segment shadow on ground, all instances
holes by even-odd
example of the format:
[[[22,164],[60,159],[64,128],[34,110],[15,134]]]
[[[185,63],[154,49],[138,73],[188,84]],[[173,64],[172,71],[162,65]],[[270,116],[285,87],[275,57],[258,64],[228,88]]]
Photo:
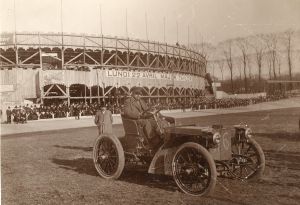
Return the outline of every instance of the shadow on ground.
[[[88,147],[74,146],[68,146],[54,145],[54,147],[58,148],[69,149],[80,150],[88,152],[91,152],[93,149],[93,147]]]
[[[99,176],[94,166],[92,158],[85,158],[67,159],[60,159],[54,158],[50,160],[52,161],[52,163],[59,165],[59,167],[63,169],[70,170],[74,171],[80,174],[85,174],[93,176]]]
[[[130,169],[125,168],[121,176],[118,180],[139,185],[147,186],[151,188],[156,188],[163,189],[169,191],[176,191],[177,187],[175,183],[172,178],[167,176],[161,175],[156,175],[148,174],[146,170],[142,171],[142,170],[137,171]],[[64,159],[63,159],[51,158],[52,163],[59,165],[60,168],[68,170],[71,170],[80,174],[85,174],[87,175],[100,177],[96,170],[94,166],[93,159],[91,158]]]
[[[174,191],[178,190],[178,189],[172,177],[163,175],[158,175],[148,174],[146,170],[135,171],[130,169],[125,169],[119,180],[124,182],[136,184],[150,187],[151,188],[157,188],[165,190],[174,192]]]

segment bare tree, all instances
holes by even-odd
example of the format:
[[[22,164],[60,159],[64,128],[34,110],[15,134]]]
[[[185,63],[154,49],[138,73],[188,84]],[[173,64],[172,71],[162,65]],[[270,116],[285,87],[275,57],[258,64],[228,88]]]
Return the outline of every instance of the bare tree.
[[[239,57],[237,57],[233,60],[235,60],[235,66],[238,70],[239,74],[239,76],[238,76],[240,81],[242,81],[242,59],[239,55]]]
[[[261,86],[262,70],[262,66],[264,53],[266,49],[266,46],[263,41],[263,35],[261,34],[259,34],[254,37],[255,38],[250,45],[254,50],[255,56],[255,60],[257,65],[258,71],[258,77],[259,83]]]
[[[244,76],[244,85],[245,91],[247,94],[248,90],[247,73],[246,68],[247,68],[248,56],[248,50],[249,44],[246,38],[239,38],[236,40],[236,44],[239,49],[240,50],[242,55],[241,54],[242,65]]]
[[[218,67],[220,70],[222,78],[222,81],[224,81],[224,69],[223,71],[224,67],[224,60],[218,60],[217,63]]]
[[[230,76],[231,88],[232,94],[234,90],[233,85],[233,57],[232,48],[233,44],[232,40],[228,40],[224,42],[221,45],[223,54],[225,58],[228,68],[230,72]]]
[[[292,80],[292,66],[293,68],[292,61],[292,44],[294,31],[290,29],[285,32],[284,33],[284,42],[287,54],[288,67],[289,71],[289,79]]]
[[[270,53],[268,53],[267,58],[267,62],[269,70],[269,79],[272,79],[272,62]]]
[[[281,75],[281,58],[279,57],[277,57],[276,61],[278,69],[278,74],[280,78]]]
[[[207,71],[209,74],[210,72],[212,76],[215,76],[215,62],[213,61],[207,61],[206,63]]]
[[[276,67],[277,51],[278,38],[277,34],[273,34],[275,33],[271,34],[264,35],[264,39],[268,49],[268,54],[269,58],[268,58],[273,74],[274,79],[277,79]],[[270,77],[271,79],[271,76]]]
[[[252,67],[251,54],[248,54],[248,56],[247,60],[248,58],[247,63],[248,73],[249,77],[249,81],[251,81],[254,75],[252,72]]]

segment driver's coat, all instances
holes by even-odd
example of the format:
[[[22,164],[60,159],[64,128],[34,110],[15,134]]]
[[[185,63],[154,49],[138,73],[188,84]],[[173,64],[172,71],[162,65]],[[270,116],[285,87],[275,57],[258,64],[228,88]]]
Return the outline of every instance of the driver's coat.
[[[133,97],[129,97],[131,98],[126,99],[124,103],[124,117],[127,118],[135,120],[137,120],[138,124],[143,127],[144,134],[145,134],[148,139],[151,139],[155,137],[156,135],[155,130],[157,127],[156,122],[152,119],[146,119],[141,118],[143,113],[149,110],[149,108],[143,100],[138,100],[140,101],[135,100]]]
[[[149,108],[148,107],[144,101],[142,100],[136,101],[133,97],[129,97],[131,98],[126,99],[124,103],[124,116],[127,118],[132,119],[136,119],[134,120],[140,119],[141,116],[143,112],[148,111]]]

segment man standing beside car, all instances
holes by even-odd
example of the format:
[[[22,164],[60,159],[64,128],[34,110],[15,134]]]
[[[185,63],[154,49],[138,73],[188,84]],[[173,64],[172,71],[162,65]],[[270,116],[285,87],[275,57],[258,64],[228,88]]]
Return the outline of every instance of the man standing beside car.
[[[6,111],[7,120],[7,124],[11,124],[11,118],[12,112],[9,106],[8,109]]]
[[[98,128],[98,131],[99,135],[103,134],[103,133],[107,134],[111,134],[112,132],[112,127],[113,119],[111,111],[106,109],[106,108],[105,104],[101,104],[103,105],[100,105],[100,110],[96,112],[95,119],[94,121]]]

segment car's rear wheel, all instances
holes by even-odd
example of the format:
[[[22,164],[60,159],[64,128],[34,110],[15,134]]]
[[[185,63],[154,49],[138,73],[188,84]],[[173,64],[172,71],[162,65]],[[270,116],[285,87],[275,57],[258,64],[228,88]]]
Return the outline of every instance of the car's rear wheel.
[[[105,134],[99,136],[94,145],[93,152],[93,159],[95,167],[100,176],[107,179],[118,179],[121,174],[124,168],[125,162],[124,151],[122,146],[119,140],[116,136],[112,135],[105,135]]]
[[[216,182],[217,175],[216,166],[212,157],[206,149],[200,145],[192,142],[188,142],[181,145],[176,152],[173,158],[172,165],[172,171],[174,179],[178,187],[185,193],[196,196],[208,195],[212,193],[214,189]]]
[[[259,144],[253,139],[249,139],[247,140],[234,142],[232,146],[232,159],[230,163],[231,168],[232,170],[231,171],[235,178],[242,179],[240,180],[258,179],[262,177],[265,167],[265,156],[263,151]]]

